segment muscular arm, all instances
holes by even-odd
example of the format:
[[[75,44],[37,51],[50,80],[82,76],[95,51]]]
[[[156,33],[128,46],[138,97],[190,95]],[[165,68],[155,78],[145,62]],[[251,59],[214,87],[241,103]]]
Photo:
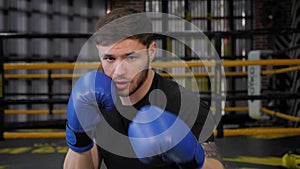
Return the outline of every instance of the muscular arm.
[[[216,146],[215,142],[206,142],[202,144],[202,146],[205,152],[205,162],[203,166],[203,169],[224,169],[224,165],[223,165],[221,156],[220,155],[217,150],[217,146]]]
[[[64,169],[98,169],[100,164],[99,163],[99,158],[101,158],[102,157],[98,156],[97,147],[95,144],[92,149],[88,151],[80,153],[78,153],[70,149],[68,151],[66,155],[65,160],[63,166]]]

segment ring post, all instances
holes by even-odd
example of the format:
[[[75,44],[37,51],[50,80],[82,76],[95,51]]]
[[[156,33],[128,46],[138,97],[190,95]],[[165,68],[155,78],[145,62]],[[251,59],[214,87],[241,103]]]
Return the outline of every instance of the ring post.
[[[4,89],[4,66],[3,68],[4,62],[4,57],[3,44],[3,40],[4,39],[0,38],[0,141],[3,140],[4,140],[4,135],[3,137],[4,131],[4,93],[3,95]]]
[[[248,68],[248,95],[251,96],[257,96],[261,95],[261,66],[259,65],[249,65]],[[262,112],[260,111],[261,107],[261,100],[248,100],[249,114],[249,115],[251,118],[259,120],[260,119],[264,119],[268,118],[267,116],[263,116]],[[253,50],[255,51],[250,51],[248,54],[248,60],[260,60],[262,55],[267,55],[272,53],[272,51],[268,50]]]
[[[216,62],[215,69],[215,77],[214,75],[215,84],[214,94],[216,113],[218,114],[222,114],[222,80],[221,71],[222,63],[219,61],[221,60],[215,60]],[[216,131],[217,129],[217,137],[220,138],[224,137],[224,133],[223,120],[223,115],[222,115],[219,123],[217,126]],[[221,40],[221,36],[219,33],[217,37],[216,35],[216,42],[215,47],[217,52],[220,57],[221,55],[221,45],[222,47]]]

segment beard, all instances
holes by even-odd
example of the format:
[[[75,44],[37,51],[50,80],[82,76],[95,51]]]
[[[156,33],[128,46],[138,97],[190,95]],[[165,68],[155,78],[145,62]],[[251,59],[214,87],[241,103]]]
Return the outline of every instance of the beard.
[[[130,82],[132,82],[127,90],[129,91],[125,92],[121,92],[124,91],[124,90],[117,89],[117,92],[119,96],[123,97],[127,97],[133,95],[144,83],[148,77],[149,67],[150,63],[150,59],[148,55],[147,62],[147,63],[142,71],[137,74],[135,78],[137,79],[135,81],[134,79]],[[132,86],[132,88],[129,87]]]
[[[150,70],[146,69],[142,71],[140,76],[138,77],[136,85],[133,89],[134,90],[129,91],[129,96],[130,96],[136,92],[144,83],[148,76],[148,71]]]

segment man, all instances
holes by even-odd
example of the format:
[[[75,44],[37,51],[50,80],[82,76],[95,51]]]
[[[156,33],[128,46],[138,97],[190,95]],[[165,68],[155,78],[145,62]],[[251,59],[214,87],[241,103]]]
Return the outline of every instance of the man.
[[[224,167],[216,150],[213,137],[209,138],[205,143],[200,144],[196,139],[200,134],[208,114],[209,107],[197,99],[195,94],[186,90],[175,82],[162,77],[151,68],[151,63],[155,57],[156,49],[156,44],[153,40],[151,31],[152,26],[146,16],[139,15],[139,11],[124,8],[114,10],[98,21],[94,37],[100,58],[103,73],[99,70],[86,73],[77,82],[72,91],[67,110],[67,120],[66,137],[69,148],[64,163],[64,169],[80,169],[99,168],[103,160],[108,169],[126,168],[135,169],[157,169],[161,168],[168,169],[190,169],[195,168],[212,169],[220,169]],[[190,118],[194,120],[192,124],[189,124]],[[131,18],[130,15],[137,15]]]

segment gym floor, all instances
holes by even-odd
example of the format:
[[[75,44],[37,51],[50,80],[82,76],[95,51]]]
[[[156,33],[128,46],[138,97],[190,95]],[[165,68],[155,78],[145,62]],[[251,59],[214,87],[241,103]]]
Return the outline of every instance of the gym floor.
[[[278,135],[274,136],[231,136],[216,139],[220,152],[223,157],[225,166],[228,169],[284,169],[281,165],[281,156],[289,150],[293,150],[300,151],[300,135],[288,136]],[[67,150],[65,139],[8,139],[0,142],[0,169],[33,169],[37,168],[50,169],[57,169],[62,168],[63,161]]]

